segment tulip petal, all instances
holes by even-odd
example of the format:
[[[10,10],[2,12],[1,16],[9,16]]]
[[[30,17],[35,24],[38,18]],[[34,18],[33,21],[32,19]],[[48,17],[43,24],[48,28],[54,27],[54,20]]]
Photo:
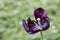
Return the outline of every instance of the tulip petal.
[[[31,20],[29,17],[28,21],[28,25],[30,29],[30,31],[33,31],[31,32],[36,33],[40,31],[40,30],[38,26],[34,20]]]
[[[46,11],[42,8],[38,8],[34,10],[34,15],[36,19],[38,18],[47,17],[47,15]]]
[[[49,28],[50,24],[49,19],[46,12],[43,8],[38,8],[34,10],[34,14],[37,24],[38,22],[37,18],[40,18],[40,22],[42,27],[42,31],[47,30]]]
[[[22,22],[23,26],[27,32],[28,30],[29,32],[29,28],[25,20],[23,18]]]
[[[50,24],[50,23],[48,19],[49,18],[43,18],[45,19],[41,19],[41,22],[40,20],[42,27],[42,31],[47,30],[49,28]]]
[[[27,33],[32,34],[34,33],[31,31],[30,31],[29,27],[24,19],[22,21],[23,26]]]
[[[27,33],[32,34],[34,34],[40,31],[39,27],[37,26],[34,20],[31,20],[30,17],[27,21],[27,24],[26,22],[23,18],[22,22],[23,26]]]

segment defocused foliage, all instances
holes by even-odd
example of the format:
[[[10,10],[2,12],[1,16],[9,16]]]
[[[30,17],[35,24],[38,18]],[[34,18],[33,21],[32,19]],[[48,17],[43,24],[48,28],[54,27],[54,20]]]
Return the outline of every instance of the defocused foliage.
[[[44,38],[44,40],[60,40],[60,0],[0,0],[0,39],[3,40],[38,40],[42,37],[40,37],[40,33],[35,33],[37,34],[31,35],[27,34],[24,29],[21,22],[23,18],[24,19],[27,20],[27,18],[32,17],[30,18],[34,19],[34,14],[33,16],[34,9],[39,8],[37,7],[41,7],[45,9],[50,19],[50,23],[51,25],[49,29],[43,32]]]

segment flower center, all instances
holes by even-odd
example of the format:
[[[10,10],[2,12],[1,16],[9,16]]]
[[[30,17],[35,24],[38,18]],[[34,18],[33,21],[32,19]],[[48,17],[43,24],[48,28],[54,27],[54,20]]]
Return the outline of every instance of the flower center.
[[[41,31],[42,29],[42,27],[40,22],[40,18],[37,18],[38,23],[40,28]]]
[[[38,21],[40,21],[40,18],[37,18]]]

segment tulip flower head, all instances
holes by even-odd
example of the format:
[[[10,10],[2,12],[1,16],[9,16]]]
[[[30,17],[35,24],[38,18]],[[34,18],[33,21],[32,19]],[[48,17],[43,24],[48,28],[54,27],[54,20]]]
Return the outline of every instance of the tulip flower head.
[[[34,16],[36,20],[31,20],[31,18],[28,18],[26,22],[23,18],[22,22],[23,26],[27,33],[32,34],[34,34],[40,31],[44,31],[48,29],[50,25],[49,19],[46,12],[43,8],[38,8],[34,10]],[[39,26],[40,26],[40,27],[39,28]]]

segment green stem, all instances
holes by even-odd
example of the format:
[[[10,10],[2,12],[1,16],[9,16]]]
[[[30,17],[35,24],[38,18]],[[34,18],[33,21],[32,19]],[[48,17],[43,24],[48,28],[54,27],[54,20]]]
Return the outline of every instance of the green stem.
[[[40,22],[40,18],[37,18],[38,23],[40,28],[40,30],[42,30],[42,27]],[[43,40],[43,35],[42,31],[40,31],[41,36],[41,40]]]
[[[41,40],[43,40],[43,34],[41,30],[40,32],[41,36]]]

